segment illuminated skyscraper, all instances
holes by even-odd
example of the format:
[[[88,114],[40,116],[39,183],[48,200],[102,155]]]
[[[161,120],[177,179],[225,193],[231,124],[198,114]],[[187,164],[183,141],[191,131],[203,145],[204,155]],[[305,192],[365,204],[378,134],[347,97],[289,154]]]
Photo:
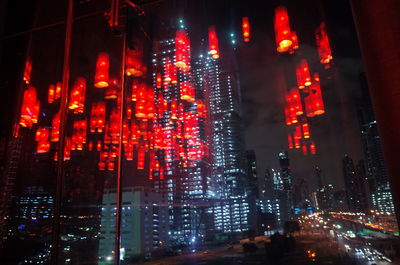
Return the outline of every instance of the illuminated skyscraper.
[[[211,159],[211,172],[208,182],[207,195],[213,206],[207,211],[214,216],[214,231],[227,233],[234,232],[241,232],[249,229],[249,222],[248,218],[249,210],[248,198],[246,190],[247,183],[245,165],[244,140],[240,107],[239,88],[233,74],[223,71],[220,61],[213,59],[209,56],[200,55],[195,61],[194,68],[197,86],[204,91],[205,101],[208,109],[209,121],[209,126],[206,130],[208,135],[208,141]]]
[[[282,222],[289,220],[293,212],[294,206],[293,186],[293,182],[290,167],[290,163],[287,151],[281,151],[283,152],[279,152],[279,161],[281,174],[281,178],[283,186],[283,193],[281,201],[280,199],[281,206]]]
[[[207,175],[207,165],[206,158],[207,152],[205,142],[205,129],[206,111],[201,90],[195,85],[193,72],[190,68],[190,58],[183,57],[184,61],[179,61],[179,55],[177,51],[178,32],[184,32],[181,30],[177,32],[177,39],[168,39],[154,42],[152,61],[154,96],[156,100],[156,121],[153,127],[155,135],[159,129],[161,136],[160,144],[165,146],[156,152],[157,161],[154,166],[164,168],[154,175],[154,188],[167,193],[169,209],[170,233],[172,244],[195,244],[200,239],[204,237],[205,227],[205,204],[207,185],[206,179]],[[185,68],[180,66],[185,63]]]
[[[360,83],[362,94],[362,104],[359,105],[358,116],[361,133],[364,154],[365,168],[365,173],[367,181],[373,210],[380,212],[385,212],[394,213],[394,207],[392,195],[388,178],[388,174],[384,159],[380,136],[378,131],[377,124],[371,102],[365,73],[360,75]]]

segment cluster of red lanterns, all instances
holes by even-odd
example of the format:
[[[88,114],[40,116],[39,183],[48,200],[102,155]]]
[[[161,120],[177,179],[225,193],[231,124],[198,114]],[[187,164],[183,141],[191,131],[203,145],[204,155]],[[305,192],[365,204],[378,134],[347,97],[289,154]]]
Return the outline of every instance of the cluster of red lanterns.
[[[102,133],[104,129],[105,125],[106,111],[106,106],[105,102],[99,101],[101,102],[96,102],[92,104],[90,120],[90,132],[92,133],[99,132],[97,133]]]
[[[288,143],[289,149],[301,149],[304,154],[316,154],[316,147],[314,142],[311,138],[309,120],[311,118],[325,113],[324,104],[320,83],[320,79],[318,73],[312,74],[308,63],[306,59],[302,58],[298,62],[295,68],[296,79],[297,81],[296,87],[290,89],[285,96],[285,123],[289,126]],[[280,53],[285,53],[294,54],[294,51],[299,47],[296,33],[291,30],[288,13],[286,8],[282,6],[278,6],[275,10],[275,32],[277,51]],[[321,63],[325,69],[329,68],[332,60],[332,55],[326,30],[325,24],[323,21],[316,30],[316,34],[317,48]]]
[[[209,53],[210,53],[212,58],[217,59],[219,58],[219,49],[218,38],[216,32],[215,26],[210,26],[209,29],[208,39],[209,41]]]

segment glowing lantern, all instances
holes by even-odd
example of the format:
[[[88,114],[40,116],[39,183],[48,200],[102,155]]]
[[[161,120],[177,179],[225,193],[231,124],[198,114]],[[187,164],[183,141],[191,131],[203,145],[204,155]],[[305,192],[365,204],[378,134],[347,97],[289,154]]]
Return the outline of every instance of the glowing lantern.
[[[190,70],[190,41],[188,36],[185,30],[181,29],[180,29],[176,31],[175,46],[175,65],[183,71]]]
[[[303,108],[302,106],[300,93],[298,89],[296,88],[292,88],[290,91],[291,97],[290,95],[291,103],[290,101],[291,107],[293,107],[295,110],[295,114],[298,115],[302,115],[303,113]]]
[[[171,82],[172,78],[171,79],[172,65],[170,58],[167,58],[164,64],[164,80],[167,82]]]
[[[307,155],[308,153],[307,145],[302,145],[302,150],[304,155]]]
[[[171,113],[170,115],[171,119],[178,119],[177,113],[178,105],[176,100],[174,99],[173,99],[170,105],[170,113]]]
[[[142,170],[144,169],[145,159],[145,152],[143,148],[141,148],[143,147],[139,148],[138,152],[137,163],[137,169]]]
[[[62,86],[61,82],[57,82],[55,88],[55,96],[54,98],[55,100],[60,98],[61,96],[61,92]]]
[[[306,138],[310,138],[309,126],[308,123],[304,123],[302,126],[303,134],[303,138],[308,139]]]
[[[30,127],[34,124],[38,122],[38,118],[40,107],[40,103],[38,99],[37,100],[37,95],[36,88],[29,86],[24,92],[22,105],[21,107],[20,122],[19,122],[21,126],[26,127]]]
[[[54,84],[50,84],[49,86],[48,93],[48,103],[53,103],[55,99],[55,86]]]
[[[81,77],[77,77],[75,81],[74,85],[70,93],[70,98],[69,109],[74,110],[74,113],[83,113],[84,111],[85,96],[86,90],[86,80]]]
[[[298,84],[299,89],[303,89],[303,88],[311,85],[311,77],[310,72],[307,61],[304,59],[302,59],[297,66],[296,71],[297,82]]]
[[[218,40],[215,28],[215,26],[210,26],[209,29],[209,33],[208,37],[209,43],[209,53],[211,54],[212,58],[217,59],[219,58],[219,49]]]
[[[86,120],[78,120],[73,123],[73,130],[72,137],[71,142],[72,140],[71,150],[83,150],[84,143],[85,145],[86,143],[86,138],[87,124]]]
[[[285,106],[285,119],[286,125],[291,125],[292,123],[290,113],[289,107],[287,106]]]
[[[151,88],[149,88],[146,93],[146,109],[147,119],[153,119],[154,117],[154,90]]]
[[[104,96],[105,99],[116,99],[118,98],[119,90],[118,80],[116,79],[111,79],[110,82],[109,86],[105,89]]]
[[[128,143],[124,144],[125,157],[127,159],[125,160],[132,161],[134,157],[134,145],[131,143]]]
[[[277,51],[282,53],[288,51],[291,47],[293,43],[288,14],[287,9],[283,6],[278,6],[275,10],[275,21],[274,25],[275,29],[275,35],[276,39]]]
[[[310,149],[310,153],[314,155],[316,154],[316,147],[313,141],[312,141],[309,147]]]
[[[31,75],[32,67],[32,63],[30,59],[31,58],[28,58],[25,64],[24,74],[23,76],[23,80],[24,80],[26,84],[30,84]]]
[[[36,132],[35,140],[38,142],[36,143],[38,143],[36,152],[39,153],[45,153],[49,152],[50,148],[49,135],[49,128],[45,127],[39,127]]]
[[[289,149],[293,149],[294,145],[293,147],[293,139],[292,135],[288,134],[288,145]]]
[[[194,102],[195,100],[195,90],[193,84],[188,80],[180,83],[180,98],[183,100],[190,102]]]
[[[291,36],[292,41],[291,52],[295,52],[293,51],[299,48],[299,44],[297,34],[295,31],[292,31],[292,38]]]
[[[324,22],[321,22],[315,33],[316,41],[318,52],[320,58],[320,62],[325,65],[325,69],[330,67],[330,63],[333,59],[329,41],[326,29],[326,26]]]
[[[109,84],[109,57],[107,53],[100,53],[98,56],[96,65],[95,82],[95,87],[99,88],[103,88],[108,86]]]
[[[100,133],[104,131],[105,122],[106,106],[104,102],[94,102],[91,109],[90,124],[90,132],[94,133],[96,132]]]
[[[294,140],[294,147],[297,149],[299,149],[301,145],[300,144],[300,139],[295,137],[293,138]]]
[[[60,112],[56,112],[58,113],[53,117],[52,124],[51,136],[50,138],[51,142],[58,142],[59,140],[60,121]]]
[[[162,77],[161,73],[157,73],[156,78],[156,88],[159,88],[159,90],[162,86]]]
[[[299,109],[301,106],[301,101],[299,104],[299,98],[294,99],[293,96],[294,93],[290,93],[292,92],[290,90],[286,95],[286,103],[285,114],[287,118],[286,123],[287,124],[293,124],[298,122],[297,114],[295,113],[300,112],[296,109]],[[300,104],[300,107],[297,105]]]
[[[147,96],[146,89],[146,85],[143,83],[141,83],[137,88],[137,98],[135,108],[135,116],[140,119],[143,119],[147,117],[146,108],[146,101],[147,99],[146,94]]]
[[[319,76],[316,72],[314,75],[314,79],[315,81],[313,86],[311,90],[312,90],[313,94],[312,93],[312,98],[314,109],[313,108],[315,116],[316,115],[320,115],[325,113],[323,100],[322,93],[319,80]]]
[[[206,106],[203,102],[202,100],[197,100],[197,112],[199,117],[202,118],[206,118]]]
[[[139,84],[137,80],[134,80],[132,84],[131,91],[132,94],[131,99],[133,101],[137,101],[137,97],[138,89]]]
[[[248,17],[243,17],[242,20],[242,24],[243,38],[244,42],[249,42],[250,40],[250,26]]]
[[[126,62],[126,74],[129,76],[139,77],[143,75],[147,70],[145,66],[143,66],[143,48],[140,41],[135,41],[135,49],[127,49]]]

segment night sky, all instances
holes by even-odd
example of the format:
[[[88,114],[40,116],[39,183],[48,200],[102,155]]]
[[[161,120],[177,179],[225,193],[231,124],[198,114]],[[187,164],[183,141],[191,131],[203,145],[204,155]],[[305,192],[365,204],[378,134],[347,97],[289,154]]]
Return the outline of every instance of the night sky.
[[[243,115],[245,132],[246,148],[256,150],[259,179],[264,176],[266,168],[278,168],[278,152],[287,147],[287,127],[284,121],[284,91],[295,82],[294,65],[291,58],[277,54],[273,28],[274,7],[281,4],[287,6],[292,28],[296,30],[299,38],[301,56],[308,59],[311,69],[320,72],[326,114],[317,117],[310,123],[312,136],[316,143],[318,155],[314,156],[303,156],[301,151],[289,151],[291,166],[295,182],[302,178],[308,180],[310,188],[315,188],[314,166],[318,165],[322,170],[325,183],[332,183],[339,188],[343,186],[343,180],[341,160],[345,154],[349,154],[356,162],[362,158],[361,141],[356,112],[360,96],[359,75],[363,70],[349,4],[347,0],[325,1],[311,0],[307,1],[281,0],[263,1],[207,0],[177,1],[158,1],[145,7],[148,11],[149,19],[154,19],[155,35],[162,33],[161,27],[172,25],[181,17],[185,20],[193,45],[193,58],[199,53],[202,41],[206,37],[208,25],[216,25],[220,41],[223,64],[228,65],[226,58],[233,48],[229,43],[229,34],[234,31],[240,43],[236,52],[239,65],[239,74],[241,86]],[[322,70],[319,64],[315,47],[314,30],[322,20],[326,21],[334,58],[334,67],[328,72]],[[23,52],[23,40],[19,39],[19,46],[15,48],[19,59],[14,66],[2,74],[1,89],[7,91],[7,98],[1,97],[1,122],[2,126],[1,133],[5,132],[4,128],[10,121],[9,117],[13,111],[11,105],[15,90],[9,89],[17,86],[4,76],[13,73],[22,64]],[[240,25],[242,16],[248,16],[251,24],[251,41],[248,45],[241,42],[241,29]],[[32,21],[32,15],[27,11],[25,25]],[[12,41],[6,41],[5,45],[14,45]],[[4,54],[4,49],[2,56],[13,56]],[[10,31],[19,31],[15,28]]]

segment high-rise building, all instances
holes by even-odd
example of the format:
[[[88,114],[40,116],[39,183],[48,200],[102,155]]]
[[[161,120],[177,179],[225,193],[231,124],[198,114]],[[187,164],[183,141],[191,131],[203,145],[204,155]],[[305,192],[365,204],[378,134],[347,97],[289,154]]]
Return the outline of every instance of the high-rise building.
[[[245,160],[243,128],[240,106],[239,88],[234,75],[227,71],[222,70],[221,62],[212,58],[207,55],[200,55],[195,61],[193,66],[196,79],[197,86],[204,91],[204,98],[208,111],[209,127],[207,128],[211,165],[211,173],[208,181],[208,190],[207,195],[213,206],[207,211],[214,216],[215,231],[225,233],[242,232],[249,229],[249,223],[248,216],[249,212],[248,191],[247,176],[245,168]]]
[[[346,192],[347,201],[348,205],[350,211],[359,212],[366,212],[368,207],[366,202],[365,181],[363,177],[363,172],[359,172],[354,164],[353,160],[347,155],[345,155],[342,161],[343,169],[343,173]]]
[[[259,232],[260,225],[259,227],[260,222],[259,218],[261,210],[257,202],[260,198],[259,193],[259,187],[257,173],[257,165],[256,156],[254,150],[247,150],[246,152],[247,172],[246,170],[247,175],[246,182],[246,193],[248,201],[249,207],[249,229]]]
[[[331,184],[326,184],[328,185],[324,185],[317,190],[316,195],[316,202],[318,210],[324,212],[328,212],[333,210],[334,204],[334,200],[333,185]]]
[[[155,252],[160,251],[169,247],[169,230],[167,198],[167,194],[163,193],[151,188],[138,187],[132,188],[124,188],[122,195],[122,220],[121,231],[123,235],[121,243],[121,258],[124,259],[134,258],[138,256],[148,256]],[[114,264],[112,253],[114,249],[115,224],[116,204],[115,206],[116,196],[116,189],[105,189],[102,201],[101,222],[99,248],[98,257],[99,255],[99,264]]]
[[[280,167],[281,177],[283,188],[283,194],[281,202],[281,218],[282,222],[289,220],[292,215],[294,208],[293,182],[290,167],[290,162],[287,151],[281,151],[278,156],[279,158],[279,163]]]
[[[265,175],[264,180],[264,184],[262,188],[260,204],[262,213],[268,213],[274,215],[276,227],[280,225],[282,220],[281,215],[282,215],[281,211],[281,201],[285,198],[283,188],[283,183],[281,177],[281,172],[276,169],[267,169]]]
[[[373,108],[371,102],[365,73],[360,74],[360,83],[362,94],[362,103],[359,104],[358,113],[359,124],[361,132],[365,165],[365,172],[371,200],[370,203],[372,209],[378,212],[394,213],[394,206],[388,178],[388,174],[384,159],[380,136],[378,130]]]
[[[205,236],[207,215],[206,210],[206,199],[208,170],[206,139],[206,111],[204,107],[203,93],[194,80],[194,71],[190,67],[190,58],[186,58],[188,64],[184,69],[176,66],[176,39],[172,38],[153,42],[152,64],[154,97],[157,101],[156,123],[153,128],[163,134],[165,147],[157,153],[159,163],[165,170],[154,179],[154,187],[168,194],[169,216],[171,234],[170,237],[173,244],[194,244]],[[180,31],[186,36],[186,32]],[[191,49],[189,45],[186,49]]]

